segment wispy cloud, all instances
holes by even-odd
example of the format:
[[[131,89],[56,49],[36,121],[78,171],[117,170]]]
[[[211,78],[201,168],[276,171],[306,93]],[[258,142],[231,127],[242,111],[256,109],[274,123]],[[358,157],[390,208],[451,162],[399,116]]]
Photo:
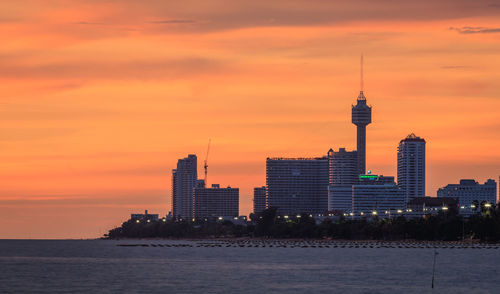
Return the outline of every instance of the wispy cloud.
[[[83,21],[79,21],[77,22],[73,22],[73,24],[82,25],[105,25],[105,23],[99,22],[91,22]]]
[[[461,65],[444,65],[446,66],[441,66],[442,69],[464,69],[471,68],[471,66]]]
[[[164,20],[152,21],[148,21],[148,23],[155,24],[187,24],[196,23],[196,21],[195,20],[185,19],[172,19],[170,20]]]
[[[118,60],[110,60],[104,61],[100,60],[77,60],[51,63],[42,65],[24,65],[18,60],[14,62],[0,64],[0,77],[7,78],[25,78],[29,79],[36,78],[86,78],[123,79],[151,79],[164,78],[175,79],[215,73],[229,68],[227,61],[218,59],[193,56],[194,57],[183,57],[168,59],[133,60],[126,62],[122,62]]]
[[[464,27],[459,28],[457,27],[450,27],[450,30],[453,30],[458,32],[461,34],[483,34],[496,33],[500,33],[500,28],[494,28],[480,27],[476,27],[466,26]]]
[[[43,140],[55,137],[62,137],[71,135],[77,132],[79,130],[75,128],[12,128],[2,128],[0,132],[0,141],[24,141],[39,140]]]

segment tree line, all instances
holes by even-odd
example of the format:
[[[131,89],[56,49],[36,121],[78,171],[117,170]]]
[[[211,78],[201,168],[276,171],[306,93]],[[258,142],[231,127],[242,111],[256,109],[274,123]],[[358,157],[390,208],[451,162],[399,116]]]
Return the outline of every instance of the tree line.
[[[420,218],[407,218],[400,216],[391,219],[374,217],[367,219],[352,220],[344,217],[328,218],[319,223],[307,214],[286,218],[279,216],[276,208],[269,208],[258,214],[250,214],[251,221],[245,225],[235,224],[231,221],[203,220],[193,222],[189,221],[146,221],[128,220],[119,227],[112,229],[104,237],[109,239],[132,238],[237,238],[241,237],[260,238],[300,238],[361,240],[415,240],[438,241],[455,241],[473,239],[480,240],[484,242],[500,242],[500,205],[473,215],[468,218],[464,218],[453,209],[442,211],[435,215],[426,215]]]

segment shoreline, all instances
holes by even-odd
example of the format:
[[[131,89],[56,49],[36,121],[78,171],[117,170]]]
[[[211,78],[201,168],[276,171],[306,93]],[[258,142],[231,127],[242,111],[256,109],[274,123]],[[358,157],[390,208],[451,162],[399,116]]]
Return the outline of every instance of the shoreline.
[[[357,240],[349,239],[321,239],[273,238],[120,238],[114,239],[106,238],[96,239],[97,240],[122,241],[175,241],[198,242],[229,243],[277,243],[275,242],[284,243],[305,243],[328,244],[341,244],[354,243],[371,245],[369,244],[407,244],[428,245],[438,244],[451,245],[468,245],[477,244],[500,245],[500,242],[482,242],[478,239],[470,240],[450,241],[434,240],[430,241],[426,240],[414,240],[410,239],[404,240],[371,240],[361,239]]]

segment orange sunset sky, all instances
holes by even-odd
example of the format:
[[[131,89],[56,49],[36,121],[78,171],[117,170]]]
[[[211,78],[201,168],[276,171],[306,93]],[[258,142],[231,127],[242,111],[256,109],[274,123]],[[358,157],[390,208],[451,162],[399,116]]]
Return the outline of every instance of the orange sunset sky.
[[[427,140],[427,195],[435,196],[438,188],[463,178],[472,178],[482,182],[491,177],[498,181],[500,170],[500,6],[499,0],[399,1],[323,1],[318,0],[230,1],[215,0],[151,1],[137,0],[51,1],[6,1],[0,1],[0,238],[95,238],[126,220],[131,213],[147,210],[164,215],[171,210],[171,172],[178,159],[193,153],[198,155],[200,178],[209,137],[212,141],[209,162],[209,182],[240,188],[240,214],[249,214],[252,208],[253,187],[265,185],[265,157],[304,157],[325,155],[329,148],[355,149],[355,126],[350,123],[351,106],[359,93],[359,59],[362,52],[365,57],[365,94],[373,109],[373,123],[367,127],[367,168],[378,174],[396,175],[396,152],[399,141],[412,132]]]

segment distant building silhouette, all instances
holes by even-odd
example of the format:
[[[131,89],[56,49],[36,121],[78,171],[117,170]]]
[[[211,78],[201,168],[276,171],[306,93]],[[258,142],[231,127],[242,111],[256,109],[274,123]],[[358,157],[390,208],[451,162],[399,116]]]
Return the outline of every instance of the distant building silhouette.
[[[149,214],[147,209],[144,214],[131,214],[131,220],[142,221],[158,221],[159,217],[159,215],[157,214]]]
[[[187,158],[179,159],[177,164],[177,168],[172,171],[172,207],[174,219],[185,218],[193,218],[193,190],[197,183],[197,156],[191,153]]]
[[[331,148],[328,153],[329,165],[329,176],[328,199],[328,210],[332,211],[335,210],[350,211],[352,208],[352,185],[358,183],[359,179],[359,175],[357,165],[358,160],[357,151],[346,151],[345,148],[339,148],[339,151],[333,151]]]
[[[455,198],[443,197],[438,198],[434,197],[415,197],[408,202],[406,206],[408,210],[412,212],[413,215],[417,215],[436,214],[442,211],[452,210],[452,209],[456,210],[457,208],[458,202]]]
[[[266,163],[266,178],[268,201],[268,207],[276,207],[281,215],[302,213],[319,214],[327,211],[328,205],[329,162],[327,157],[319,158],[267,158]]]
[[[357,148],[358,164],[357,162],[358,170],[358,175],[366,173],[366,126],[371,123],[371,113],[372,107],[367,105],[366,96],[365,98],[364,94],[362,89],[357,99],[357,104],[354,106],[352,106],[352,123],[357,126]]]
[[[397,182],[401,189],[402,189],[405,196],[405,201],[408,202],[414,198],[419,197],[425,197],[425,149],[426,143],[424,139],[419,137],[412,133],[400,141],[398,148],[397,159]]]
[[[194,189],[194,218],[200,218],[237,217],[239,213],[239,189],[230,187],[222,188],[217,184],[212,184],[211,188],[199,186]]]
[[[254,190],[253,209],[254,214],[255,213],[259,213],[266,209],[266,202],[267,204],[266,197],[266,188],[267,187],[264,186],[260,187],[255,187]]]
[[[365,216],[375,215],[383,217],[387,217],[386,214],[395,216],[398,212],[401,213],[405,206],[404,196],[402,190],[398,187],[394,181],[394,177],[389,177],[368,174],[366,175],[360,175],[360,182],[352,186],[352,212],[354,217],[357,218]]]
[[[492,179],[488,179],[484,184],[480,184],[472,179],[462,179],[459,184],[450,184],[438,190],[437,195],[438,198],[447,197],[457,199],[459,206],[459,212],[466,215],[480,211],[482,207],[483,209],[485,204],[494,205],[496,204],[497,194],[496,196],[497,188],[497,183]]]

